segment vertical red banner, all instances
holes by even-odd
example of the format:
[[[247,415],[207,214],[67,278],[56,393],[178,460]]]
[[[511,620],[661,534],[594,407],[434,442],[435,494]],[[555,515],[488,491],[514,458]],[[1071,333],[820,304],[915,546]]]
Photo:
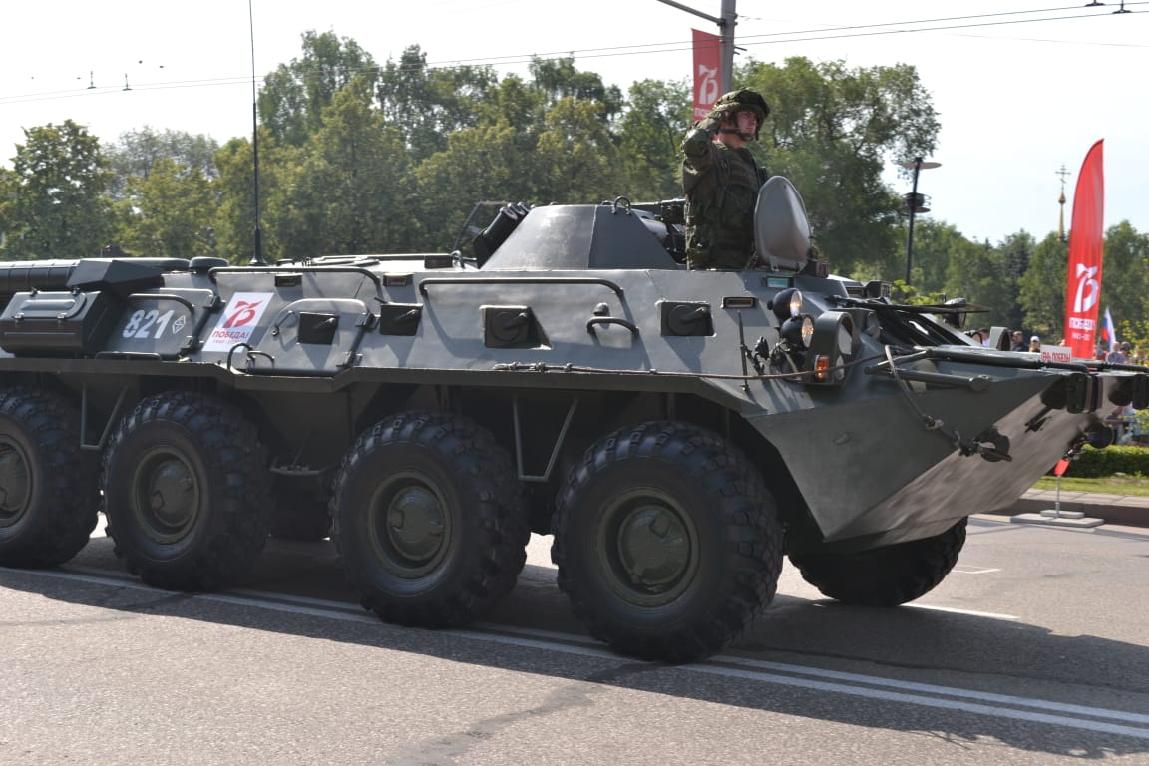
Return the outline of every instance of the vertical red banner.
[[[1103,157],[1103,140],[1099,140],[1089,150],[1082,165],[1075,188],[1068,251],[1065,323],[1065,345],[1070,346],[1074,358],[1093,358],[1102,275],[1104,198]]]
[[[695,121],[705,118],[720,95],[720,37],[716,35],[693,29],[693,58],[694,72],[693,76],[694,86],[693,92],[694,100],[693,112]]]

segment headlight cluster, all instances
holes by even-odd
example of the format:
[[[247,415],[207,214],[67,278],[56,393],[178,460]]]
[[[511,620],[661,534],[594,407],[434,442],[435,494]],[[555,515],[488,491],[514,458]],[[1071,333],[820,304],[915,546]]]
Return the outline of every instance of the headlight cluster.
[[[802,369],[814,373],[804,380],[808,384],[836,385],[844,382],[846,370],[841,367],[855,354],[858,341],[853,318],[847,311],[826,311],[816,317],[802,312],[804,301],[802,293],[797,288],[787,288],[777,293],[768,306],[780,324],[779,333],[790,354],[795,357]]]
[[[814,333],[814,324],[813,319],[810,315],[802,313],[804,298],[800,290],[793,288],[787,288],[776,294],[770,304],[770,308],[780,324],[780,334],[793,351],[802,351],[808,348]]]

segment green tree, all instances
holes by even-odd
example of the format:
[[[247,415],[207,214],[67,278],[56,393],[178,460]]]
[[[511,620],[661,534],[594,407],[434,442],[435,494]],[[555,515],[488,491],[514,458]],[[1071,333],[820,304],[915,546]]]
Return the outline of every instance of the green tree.
[[[0,166],[0,253],[7,253],[6,244],[8,238],[15,232],[14,211],[14,205],[18,188],[18,178],[12,171]]]
[[[211,183],[218,203],[213,227],[219,255],[240,264],[248,263],[253,257],[255,224],[252,144],[245,138],[235,138],[228,142],[216,153],[215,162],[220,176]],[[263,252],[265,259],[273,260],[284,255],[274,227],[268,225],[276,211],[283,211],[285,191],[290,185],[289,180],[297,171],[303,149],[274,142],[266,128],[260,131],[260,187],[261,227],[263,234]]]
[[[480,108],[498,79],[490,67],[460,66],[434,69],[427,66],[425,53],[417,46],[409,46],[402,54],[398,63],[389,60],[384,67],[377,88],[377,97],[384,116],[398,129],[414,160],[418,161],[446,148],[448,135],[456,131],[475,126],[480,118]]]
[[[208,136],[170,130],[158,131],[146,126],[141,129],[122,133],[117,142],[105,150],[109,169],[113,175],[110,190],[113,197],[122,198],[126,195],[129,182],[133,179],[147,180],[154,165],[165,160],[173,161],[185,175],[197,175],[210,180],[218,176],[213,157],[219,149],[218,143]]]
[[[369,79],[363,78],[340,90],[324,115],[321,128],[308,143],[296,170],[290,173],[278,208],[268,213],[285,257],[309,257],[330,253],[362,253],[400,250],[409,246],[412,236],[412,218],[406,203],[410,196],[406,191],[409,163],[398,129],[387,124],[380,113],[372,108],[373,96]]]
[[[538,199],[537,171],[534,164],[535,152],[523,150],[520,130],[504,123],[465,129],[450,135],[447,149],[424,160],[414,169],[415,196],[418,221],[413,245],[418,249],[440,251],[451,247],[474,205],[482,200],[501,201],[528,201]],[[490,220],[480,220],[471,222],[480,228]]]
[[[953,250],[947,266],[945,289],[946,295],[966,297],[970,301],[987,309],[986,313],[975,316],[972,320],[980,326],[1008,326],[1013,281],[1009,277],[1002,251],[992,247],[988,241],[978,244],[967,241]]]
[[[543,200],[567,202],[594,202],[623,193],[625,189],[622,170],[612,136],[599,118],[602,106],[598,102],[566,98],[555,104],[546,114],[544,131],[539,136],[536,161],[540,196]]]
[[[605,86],[599,74],[578,70],[572,57],[545,59],[534,57],[530,65],[530,69],[534,82],[534,86],[547,96],[549,103],[554,104],[566,99],[581,101],[592,101],[598,104],[598,116],[604,122],[611,120],[622,111],[624,101],[620,89],[616,86]]]
[[[772,173],[789,176],[803,194],[819,246],[840,272],[849,273],[862,264],[895,275],[904,264],[898,220],[903,203],[882,181],[882,173],[894,161],[929,154],[935,146],[939,125],[930,95],[921,84],[915,67],[902,65],[850,69],[842,62],[814,63],[804,58],[789,58],[781,65],[753,61],[738,70],[738,83],[761,91],[773,109],[762,131],[764,164]]]
[[[1116,322],[1138,322],[1149,318],[1149,235],[1138,232],[1126,219],[1109,228],[1105,234],[1103,257],[1102,290],[1100,306],[1102,311],[1108,306]]]
[[[215,254],[214,230],[211,225],[216,212],[215,196],[210,181],[199,168],[188,169],[169,158],[159,158],[152,164],[146,176],[135,176],[129,180],[127,192],[130,210],[124,217],[127,222],[122,230],[121,243],[132,253],[157,257],[189,257]]]
[[[1010,282],[1009,305],[1007,312],[1007,326],[1016,329],[1023,329],[1025,317],[1020,298],[1021,278],[1026,271],[1036,245],[1034,238],[1028,232],[1021,230],[1006,237],[998,246],[1003,255],[1005,271]]]
[[[1035,246],[1027,268],[1020,280],[1020,299],[1024,314],[1024,326],[1046,339],[1050,339],[1054,342],[1063,336],[1067,253],[1066,244],[1062,242],[1056,233],[1051,232]]]
[[[114,229],[113,213],[105,193],[111,179],[98,140],[82,126],[68,120],[61,125],[48,125],[25,130],[26,143],[17,145],[11,175],[7,183],[10,197],[6,207],[5,258],[70,258],[97,255],[109,241]]]
[[[629,101],[619,124],[619,156],[626,179],[625,188],[634,200],[652,200],[682,196],[681,161],[678,150],[692,107],[689,92],[685,84],[645,80],[633,84],[629,90]]]
[[[977,246],[961,234],[957,227],[944,221],[925,218],[918,218],[915,222],[912,284],[921,292],[945,292],[950,262],[962,252]],[[899,247],[899,256],[904,259],[904,251]]]
[[[323,111],[332,101],[336,93],[356,77],[363,78],[373,85],[378,75],[378,68],[373,58],[352,39],[338,36],[333,32],[316,33],[313,29],[302,34],[302,55],[286,65],[282,64],[265,77],[258,99],[258,110],[261,122],[276,140],[298,146],[321,127]]]

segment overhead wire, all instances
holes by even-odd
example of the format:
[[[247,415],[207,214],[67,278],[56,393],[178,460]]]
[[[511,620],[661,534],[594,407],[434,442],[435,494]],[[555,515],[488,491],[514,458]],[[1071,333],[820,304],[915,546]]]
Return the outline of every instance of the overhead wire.
[[[1115,12],[1105,10],[1078,14],[934,26],[919,25],[1057,12],[1091,6],[1074,5],[1019,11],[1009,11],[925,19],[744,35],[736,39],[737,46],[746,47],[919,33],[1113,16]],[[694,43],[686,41],[672,41],[661,43],[651,43],[451,60],[431,62],[409,67],[392,67],[396,71],[447,70],[475,66],[495,67],[519,65],[566,56],[591,59],[676,52],[692,49]],[[0,96],[0,106],[107,94],[125,91],[124,87],[117,85],[105,87],[85,87],[77,91],[63,90]],[[134,91],[148,91],[249,84],[250,80],[246,75],[228,77],[136,84],[130,88]],[[346,76],[383,71],[385,64],[344,69]],[[1102,45],[1143,48],[1149,45],[1096,43]],[[1125,7],[1149,5],[1149,0],[1125,3]],[[1043,41],[1070,44],[1075,41]],[[1110,8],[1104,5],[1096,8]]]

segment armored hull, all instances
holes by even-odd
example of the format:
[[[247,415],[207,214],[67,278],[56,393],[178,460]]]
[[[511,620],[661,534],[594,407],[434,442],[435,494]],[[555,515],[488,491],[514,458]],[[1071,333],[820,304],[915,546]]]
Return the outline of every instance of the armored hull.
[[[1149,377],[1139,368],[1042,363],[1038,356],[978,348],[926,310],[891,303],[872,286],[817,274],[803,258],[736,273],[683,270],[651,233],[652,215],[615,205],[537,208],[482,267],[454,254],[345,256],[239,268],[211,259],[98,259],[0,264],[0,378],[0,565],[49,567],[77,553],[102,509],[128,567],[165,588],[223,587],[253,562],[268,534],[317,539],[331,533],[364,603],[387,620],[430,626],[460,624],[478,616],[514,585],[529,530],[554,535],[560,583],[592,632],[627,654],[687,660],[719,650],[769,605],[784,552],[827,594],[852,603],[902,603],[936,586],[957,561],[967,515],[1007,506],[1067,451],[1105,436],[1101,418],[1112,407],[1149,405]]]

